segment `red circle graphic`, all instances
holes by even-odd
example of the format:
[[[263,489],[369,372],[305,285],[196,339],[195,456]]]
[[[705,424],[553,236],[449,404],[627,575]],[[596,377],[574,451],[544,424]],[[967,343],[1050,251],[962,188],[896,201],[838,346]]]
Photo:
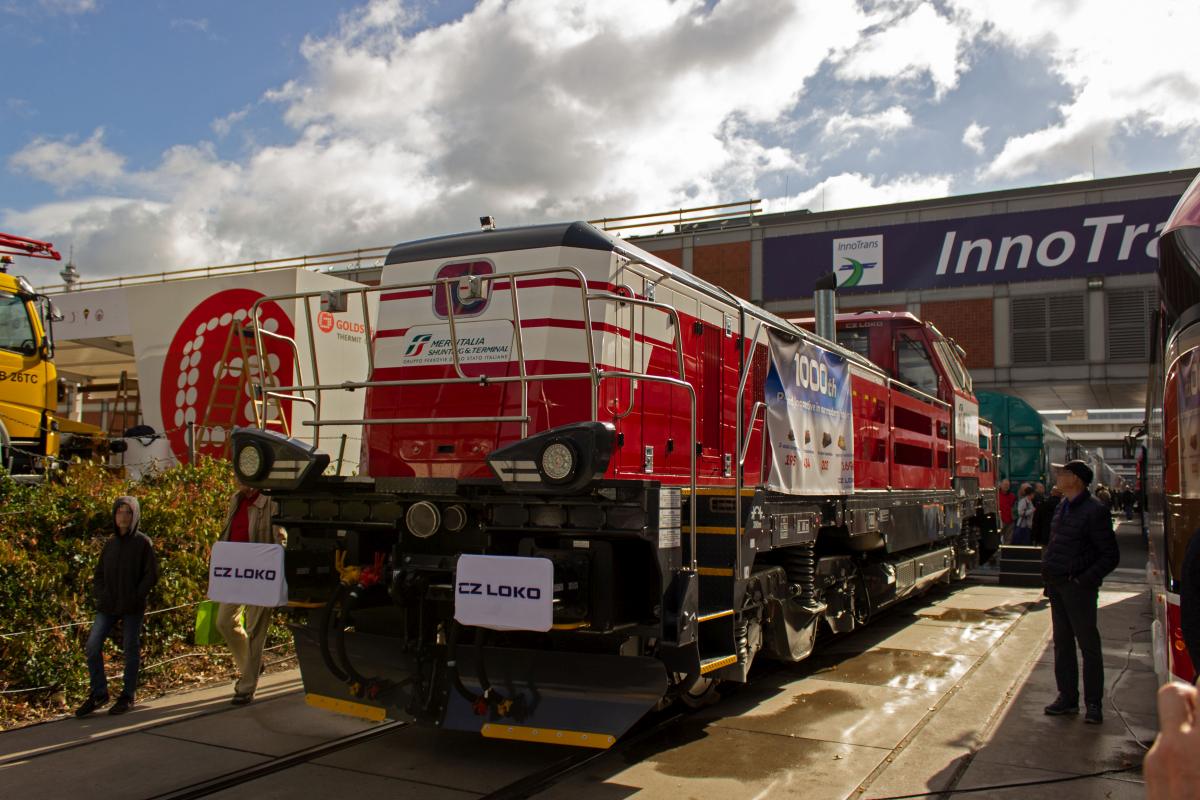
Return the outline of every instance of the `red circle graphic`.
[[[164,429],[175,456],[183,462],[188,456],[187,433],[189,423],[197,424],[197,453],[216,457],[228,457],[229,434],[233,427],[255,424],[252,392],[261,372],[253,335],[244,336],[245,322],[253,303],[265,295],[251,289],[231,289],[214,293],[194,307],[178,328],[167,351],[160,386],[160,404]],[[264,338],[268,386],[290,385],[295,367],[292,352],[285,342]],[[259,321],[264,329],[294,339],[294,324],[281,307],[273,301],[259,307]],[[270,402],[266,408],[270,429],[282,430],[280,415],[291,423],[290,403],[284,402],[281,408]]]

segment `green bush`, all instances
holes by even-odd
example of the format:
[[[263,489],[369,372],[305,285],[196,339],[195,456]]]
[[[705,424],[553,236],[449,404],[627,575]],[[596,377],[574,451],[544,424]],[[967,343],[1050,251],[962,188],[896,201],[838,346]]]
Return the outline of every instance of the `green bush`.
[[[20,484],[0,473],[0,634],[36,630],[89,620],[96,612],[91,594],[92,575],[100,550],[112,530],[112,504],[119,495],[137,496],[142,512],[140,528],[151,537],[159,559],[160,578],[148,601],[148,611],[195,603],[206,595],[209,549],[219,535],[226,505],[236,485],[227,462],[204,459],[200,464],[177,466],[137,482],[122,480],[98,464],[74,464],[62,478],[39,485]],[[85,624],[51,631],[0,638],[0,693],[0,722],[16,701],[25,709],[52,706],[55,702],[73,702],[87,695],[87,673],[82,649],[90,627]],[[196,608],[191,607],[146,616],[141,658],[144,666],[197,649],[191,644]],[[178,679],[188,671],[212,666],[193,663],[207,659],[183,659],[168,665],[156,676],[143,672],[143,681],[158,678]],[[109,674],[120,671],[119,649],[111,640],[107,650]],[[54,689],[31,693],[12,691],[45,685]],[[275,630],[271,639],[282,640],[281,631]]]

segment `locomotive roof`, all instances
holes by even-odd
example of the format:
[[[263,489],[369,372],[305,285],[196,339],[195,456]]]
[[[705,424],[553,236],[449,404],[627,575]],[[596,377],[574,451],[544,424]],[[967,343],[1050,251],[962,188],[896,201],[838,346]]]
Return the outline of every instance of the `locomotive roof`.
[[[784,331],[797,333],[796,327],[783,319],[648,252],[586,222],[576,221],[452,234],[398,244],[389,251],[384,263],[390,265],[429,260],[461,257],[508,251],[557,247],[567,247],[614,252],[636,261],[644,261],[680,283],[725,302]]]

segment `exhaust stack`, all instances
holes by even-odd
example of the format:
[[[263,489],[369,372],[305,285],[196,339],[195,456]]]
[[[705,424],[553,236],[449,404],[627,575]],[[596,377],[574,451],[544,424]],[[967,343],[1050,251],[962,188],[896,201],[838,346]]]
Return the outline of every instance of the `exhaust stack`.
[[[814,287],[816,330],[817,335],[836,343],[836,290],[837,282],[835,273],[831,271],[818,278]]]

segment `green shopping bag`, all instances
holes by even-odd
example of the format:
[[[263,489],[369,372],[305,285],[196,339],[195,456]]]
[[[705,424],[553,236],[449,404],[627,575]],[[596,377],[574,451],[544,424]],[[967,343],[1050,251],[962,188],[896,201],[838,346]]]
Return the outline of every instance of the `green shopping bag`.
[[[196,645],[213,645],[222,644],[224,640],[217,627],[217,616],[220,603],[212,600],[200,601],[197,607],[194,640]],[[245,614],[244,610],[237,617],[238,626],[244,626]]]
[[[219,602],[206,600],[198,603],[195,627],[195,645],[213,645],[223,643],[223,638],[217,629],[217,617]]]

